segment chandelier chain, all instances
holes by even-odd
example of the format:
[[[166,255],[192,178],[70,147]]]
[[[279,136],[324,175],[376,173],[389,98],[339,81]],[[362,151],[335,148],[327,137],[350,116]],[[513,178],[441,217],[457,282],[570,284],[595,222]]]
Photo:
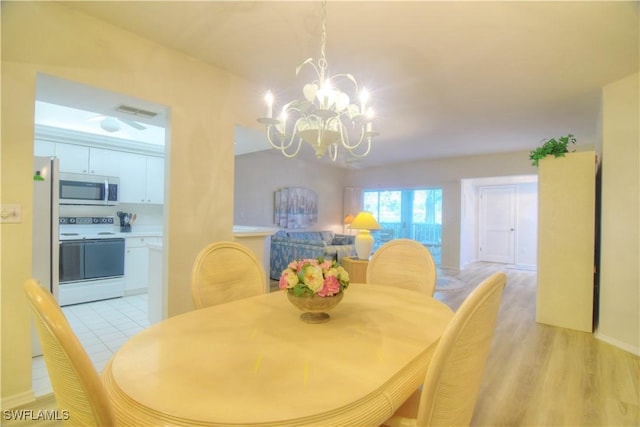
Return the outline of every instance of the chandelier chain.
[[[320,57],[318,61],[318,64],[321,71],[321,84],[324,80],[324,72],[327,67],[326,52],[326,0],[323,0],[322,5],[322,17],[321,38],[321,42]]]

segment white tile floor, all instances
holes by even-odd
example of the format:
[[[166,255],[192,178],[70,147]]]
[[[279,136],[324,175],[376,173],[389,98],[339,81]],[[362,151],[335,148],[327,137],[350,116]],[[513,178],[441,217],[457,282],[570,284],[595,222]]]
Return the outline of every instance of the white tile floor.
[[[149,326],[147,314],[147,294],[141,294],[127,297],[67,306],[62,309],[72,328],[91,359],[97,371],[101,372],[107,362],[114,352],[118,350],[122,344],[138,332]],[[32,387],[36,396],[41,396],[52,392],[52,390],[43,356],[37,356],[32,359]]]

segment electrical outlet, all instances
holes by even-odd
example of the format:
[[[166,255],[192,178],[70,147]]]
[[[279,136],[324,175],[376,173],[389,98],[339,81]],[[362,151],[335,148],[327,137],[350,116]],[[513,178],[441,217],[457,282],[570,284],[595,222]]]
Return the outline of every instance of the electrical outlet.
[[[1,223],[22,223],[21,209],[21,205],[17,205],[13,204],[12,205],[6,204],[1,205],[0,218]]]

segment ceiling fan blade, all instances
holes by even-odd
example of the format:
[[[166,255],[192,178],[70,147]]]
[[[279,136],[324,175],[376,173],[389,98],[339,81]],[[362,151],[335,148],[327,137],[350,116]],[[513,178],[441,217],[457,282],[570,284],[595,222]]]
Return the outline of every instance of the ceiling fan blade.
[[[137,122],[129,120],[126,120],[120,119],[122,122],[138,130],[145,130],[146,128],[145,126]]]

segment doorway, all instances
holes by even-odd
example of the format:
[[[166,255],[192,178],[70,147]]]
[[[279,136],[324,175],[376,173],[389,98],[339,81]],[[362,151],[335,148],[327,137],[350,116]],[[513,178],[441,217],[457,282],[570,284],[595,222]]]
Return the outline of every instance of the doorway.
[[[526,270],[536,270],[537,260],[537,175],[466,179],[461,181],[461,193],[462,199],[460,267],[462,267],[476,261],[500,262],[511,267]]]
[[[135,98],[39,73],[37,79],[36,94],[34,155],[62,159],[65,164],[60,170],[72,168],[84,162],[93,167],[95,159],[103,172],[95,172],[100,175],[119,176],[121,191],[125,180],[132,181],[133,173],[126,175],[127,168],[136,172],[137,187],[129,186],[128,193],[119,191],[120,203],[116,206],[86,206],[66,205],[50,202],[52,222],[57,223],[59,217],[114,218],[114,231],[119,230],[118,211],[134,212],[138,215],[133,229],[160,236],[166,236],[168,206],[164,202],[169,172],[169,163],[164,161],[168,145],[168,107]],[[124,297],[121,302],[136,301],[136,325],[127,324],[114,305],[116,300],[105,300],[99,306],[105,308],[104,319],[122,319],[120,326],[133,331],[145,324],[137,316],[142,309],[146,319],[152,312],[162,318],[166,318],[166,289],[161,277],[147,287],[128,286],[125,254]],[[35,270],[37,262],[48,262],[57,265],[56,249],[59,236],[57,227],[46,232],[56,243],[45,257],[33,255]],[[76,308],[77,323],[95,323],[95,309],[88,310],[88,306],[81,310]],[[145,240],[144,247],[132,245],[129,249],[133,255],[147,249],[151,242],[157,247],[166,242],[164,237]],[[53,275],[46,281],[34,274],[34,277],[50,288],[56,296],[58,275]],[[140,111],[157,113],[153,118],[137,112],[133,115],[120,111],[122,106],[133,106]],[[149,268],[146,261],[129,263],[136,267],[136,283],[140,271],[148,272]],[[32,343],[34,357],[39,351],[39,343],[35,338]],[[34,236],[43,234],[36,226],[34,217]],[[75,173],[92,173],[92,171],[66,170]],[[145,195],[144,200],[137,197],[142,191]]]

